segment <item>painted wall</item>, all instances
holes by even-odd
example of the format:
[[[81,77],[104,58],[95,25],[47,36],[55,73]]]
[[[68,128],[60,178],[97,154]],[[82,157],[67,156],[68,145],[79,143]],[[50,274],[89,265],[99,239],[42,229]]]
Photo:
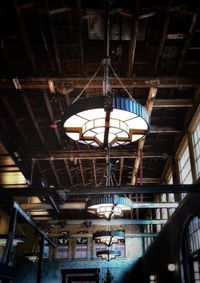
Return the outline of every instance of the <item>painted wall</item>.
[[[145,254],[137,264],[129,275],[129,280],[126,280],[126,282],[133,282],[133,278],[135,283],[142,283],[150,282],[149,276],[156,274],[157,276],[157,282],[162,283],[179,283],[183,282],[182,280],[183,268],[181,262],[181,248],[184,229],[192,216],[200,216],[200,194],[194,193],[186,196],[175,212],[154,241],[150,246]],[[177,267],[176,271],[172,272],[168,271],[167,267],[169,263],[175,263]]]
[[[138,260],[141,256],[143,252],[143,246],[141,238],[133,238],[129,237],[131,238],[126,238],[125,244],[126,256],[125,258],[117,259],[109,261],[103,260],[95,257],[94,253],[95,251],[95,244],[92,238],[88,238],[88,258],[81,260],[74,259],[74,253],[76,242],[76,238],[71,238],[69,244],[69,259],[64,259],[56,260],[52,249],[50,252],[50,256],[49,260],[44,260],[42,276],[42,283],[61,283],[61,269],[73,269],[100,268],[100,282],[104,282],[104,279],[108,268],[110,270],[113,277],[112,283],[119,283],[124,281],[124,277],[126,277],[127,272],[132,269],[134,265]],[[23,259],[20,255],[19,259],[17,256],[21,253],[23,249],[21,245],[20,249],[20,253],[16,252],[16,260],[15,264],[17,268],[17,278],[13,283],[31,283],[36,282],[37,267],[37,263],[32,263]],[[126,226],[115,227],[115,229],[122,229],[128,234],[139,231],[139,227],[135,226],[128,225]],[[76,233],[82,230],[87,230],[77,226],[71,227],[67,226],[61,229],[64,231],[68,231],[71,233]],[[90,234],[94,233],[98,227],[91,227],[86,231]],[[54,227],[51,232],[52,233],[58,232],[58,227]],[[102,226],[101,229],[102,230],[107,228]],[[25,245],[26,250],[27,252],[27,245]]]

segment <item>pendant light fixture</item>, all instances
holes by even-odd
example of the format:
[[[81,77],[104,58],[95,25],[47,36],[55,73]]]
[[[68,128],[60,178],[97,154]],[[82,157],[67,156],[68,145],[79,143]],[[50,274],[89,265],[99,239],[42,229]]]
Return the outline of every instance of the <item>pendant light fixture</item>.
[[[125,211],[130,211],[132,205],[131,200],[126,197],[127,196],[112,195],[106,194],[108,195],[104,195],[96,196],[92,198],[88,199],[86,203],[87,211],[94,214],[107,220],[111,220],[113,218],[119,217],[123,217]],[[110,185],[114,186],[116,182],[117,181],[113,178],[112,165],[110,159],[110,148],[107,148],[106,163],[106,186],[109,187]]]
[[[93,238],[94,239],[96,243],[102,243],[109,247],[110,246],[113,244],[115,244],[123,242],[125,238],[125,234],[124,232],[119,230],[114,230],[116,231],[96,231],[98,232],[94,233]]]
[[[127,197],[116,195],[106,195],[102,196],[97,196],[92,198],[87,201],[87,208],[88,212],[98,215],[100,217],[104,218],[108,220],[113,219],[111,218],[123,217],[124,212],[129,211],[131,210],[131,206],[130,201]]]
[[[109,261],[116,258],[117,256],[121,256],[121,252],[118,250],[114,250],[106,249],[108,250],[98,251],[97,253],[97,257],[101,257],[101,259],[105,259],[105,260]]]
[[[66,135],[73,140],[79,143],[99,147],[115,147],[137,141],[147,134],[149,130],[149,117],[146,108],[134,100],[132,96],[126,88],[114,70],[111,64],[111,60],[109,56],[109,20],[108,11],[107,9],[105,20],[106,31],[105,35],[106,41],[106,56],[102,61],[101,65],[85,87],[77,97],[67,109],[63,116],[63,125]],[[104,74],[102,82],[102,89],[103,95],[79,99],[84,92],[89,86],[98,73],[102,65],[104,69]],[[120,84],[122,89],[128,94],[129,98],[122,96],[115,96],[111,89],[109,73],[110,69],[113,75]]]

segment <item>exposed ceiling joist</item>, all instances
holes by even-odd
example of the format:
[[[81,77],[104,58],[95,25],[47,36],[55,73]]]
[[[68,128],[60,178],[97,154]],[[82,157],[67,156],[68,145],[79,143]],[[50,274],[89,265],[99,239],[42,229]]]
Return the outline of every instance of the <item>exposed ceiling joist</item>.
[[[131,182],[132,185],[135,185],[137,180],[137,175],[139,168],[140,163],[142,159],[142,154],[144,146],[145,141],[145,137],[143,137],[143,138],[139,140],[138,145],[137,152],[137,156],[134,163],[132,175]],[[151,116],[151,115],[155,99],[157,91],[157,88],[151,87],[149,91],[149,92],[146,104],[147,112],[149,116],[150,118]]]
[[[176,193],[199,193],[200,189],[199,188],[199,183],[194,185],[154,185],[132,186],[119,186],[115,187],[111,186],[107,187],[106,186],[102,187],[103,186],[95,187],[77,187],[45,188],[44,187],[38,188],[39,187],[25,188],[27,189],[21,188],[15,189],[15,186],[8,189],[0,188],[0,195],[2,200],[4,197],[25,196],[23,197],[33,196],[37,196],[54,195],[60,191],[61,193],[65,192],[67,196],[88,196],[93,195],[116,194],[135,194],[139,193],[148,194]]]
[[[121,82],[125,85],[127,89],[148,88],[152,86],[159,88],[189,88],[199,86],[199,78],[177,77],[161,77],[157,76],[157,77],[130,78],[120,77]],[[33,89],[48,90],[49,86],[48,82],[51,80],[58,83],[62,83],[68,86],[72,86],[77,89],[83,89],[88,83],[89,80],[86,76],[85,78],[81,77],[71,77],[42,77],[18,78],[20,84],[22,89]],[[95,77],[88,88],[97,89],[102,89],[102,78]],[[10,80],[6,79],[0,79],[0,85],[1,89],[13,89],[13,85]],[[123,88],[119,81],[111,77],[110,79],[111,88]]]
[[[94,150],[84,150],[86,151],[80,150],[67,150],[65,151],[61,151],[53,152],[52,150],[51,154],[41,153],[32,153],[29,157],[33,159],[33,158],[37,160],[48,160],[51,158],[57,160],[63,160],[63,159],[67,160],[74,161],[77,159],[85,159],[85,160],[93,158],[96,159],[105,159],[107,154],[102,151]],[[114,151],[111,151],[110,156],[111,159],[125,158],[126,159],[133,159],[138,156],[135,152],[131,152],[128,150],[122,150],[124,149],[118,150],[118,149]],[[149,153],[151,154],[143,154],[143,158],[145,159],[154,158],[158,158],[165,159],[169,157],[170,156],[166,153],[158,154]],[[171,129],[171,132],[178,132],[174,130],[172,131]]]

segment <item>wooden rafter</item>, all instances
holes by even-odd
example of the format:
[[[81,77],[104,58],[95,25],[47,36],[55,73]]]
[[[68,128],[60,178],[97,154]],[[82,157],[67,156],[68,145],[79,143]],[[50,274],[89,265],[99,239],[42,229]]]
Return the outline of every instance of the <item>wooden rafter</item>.
[[[136,48],[137,38],[139,22],[139,19],[135,17],[133,17],[132,30],[131,40],[130,44],[129,59],[128,73],[128,77],[130,77],[132,76],[134,63],[135,57]]]
[[[33,187],[28,189],[26,188],[17,188],[13,187],[8,190],[0,188],[0,196],[1,196],[0,200],[3,200],[4,197],[11,197],[22,196],[26,197],[31,196],[44,196],[49,195],[54,196],[57,192],[59,195],[59,191],[63,192],[63,188],[69,196],[83,196],[83,197],[91,195],[117,194],[135,194],[139,193],[148,194],[176,193],[199,193],[199,184],[195,184],[187,185],[179,184],[181,185],[155,185],[131,186],[112,186],[106,187],[108,186],[92,187],[75,187],[71,188],[71,187],[64,186],[60,188],[57,187],[53,188],[45,188]]]
[[[140,139],[138,143],[137,153],[137,157],[135,159],[132,175],[131,182],[132,185],[135,185],[137,180],[137,174],[139,167],[141,159],[141,152],[143,151],[145,140],[145,136],[144,138]],[[152,111],[155,98],[157,92],[157,88],[151,87],[149,91],[149,94],[147,99],[146,106],[149,117],[151,116],[151,113]]]
[[[168,28],[170,16],[169,10],[168,10],[165,15],[164,23],[162,32],[160,41],[158,49],[157,54],[154,65],[153,70],[153,74],[155,74],[158,68],[160,58],[162,54],[165,42],[167,35]]]
[[[81,177],[83,185],[85,185],[85,179],[83,169],[82,163],[80,158],[78,161],[81,175]]]
[[[36,117],[33,111],[27,96],[22,92],[22,97],[24,102],[26,106],[32,122],[37,133],[44,148],[46,149],[47,147],[47,145],[43,134],[41,130],[40,129],[39,125],[38,125]]]
[[[127,89],[133,89],[148,88],[152,86],[159,88],[188,88],[195,87],[199,85],[199,78],[178,77],[174,77],[146,77],[136,78],[120,77],[121,82],[125,85]],[[39,89],[42,90],[49,90],[49,80],[51,80],[55,83],[60,82],[58,83],[63,83],[66,87],[73,86],[74,89],[83,89],[88,83],[89,79],[85,77],[38,77],[40,78],[34,77],[27,78],[18,78],[22,90],[28,89],[29,90]],[[102,89],[102,77],[95,77],[92,81],[88,89]],[[6,90],[13,89],[13,85],[10,79],[0,79],[0,90],[4,89]],[[111,88],[121,89],[122,87],[121,83],[114,78],[110,78]]]
[[[60,186],[61,186],[59,175],[58,176],[57,170],[54,163],[53,159],[50,159],[49,161],[53,174],[55,177],[56,181],[59,187]]]
[[[97,185],[97,180],[96,167],[96,162],[94,158],[92,160],[93,167],[93,171],[94,177],[95,185]]]
[[[33,71],[37,70],[36,69],[36,63],[35,56],[31,47],[31,43],[30,42],[28,33],[26,28],[26,24],[24,23],[24,19],[23,19],[21,10],[18,6],[15,0],[15,6],[16,12],[18,19],[19,26],[20,32],[22,37],[26,52],[28,56],[29,57],[32,64]]]
[[[119,179],[119,184],[120,186],[122,182],[122,178],[124,166],[124,158],[122,158],[124,157],[120,158],[120,166]]]
[[[68,175],[69,181],[71,186],[73,186],[73,181],[72,174],[71,174],[68,162],[68,160],[64,159],[63,162],[64,160],[65,167]]]
[[[51,120],[51,123],[54,123],[56,119],[55,118],[52,107],[50,102],[49,97],[47,93],[44,93],[43,95],[47,109]],[[62,143],[60,135],[58,128],[53,129],[55,130],[55,134],[60,147],[62,148]]]
[[[88,160],[93,159],[97,159],[104,160],[106,157],[106,153],[102,151],[93,149],[89,150],[70,150],[51,152],[52,153],[34,152],[27,157],[31,158],[35,158],[37,160],[47,160],[51,157],[56,160],[61,160],[66,159],[64,160],[69,160],[73,159],[74,160],[78,158]],[[133,151],[130,151],[130,149],[123,149],[119,148],[121,149],[116,149],[112,151],[111,150],[110,157],[112,159],[122,158],[127,159],[132,159],[136,158],[137,154]],[[162,159],[169,156],[168,155],[167,153],[162,152],[162,154],[148,153],[150,154],[143,154],[143,159],[160,158]]]
[[[187,51],[190,46],[193,35],[193,33],[198,17],[198,16],[195,12],[193,15],[191,24],[189,30],[188,34],[185,41],[184,46],[182,50],[180,58],[176,72],[177,75],[181,70],[183,66],[185,58]]]
[[[55,30],[52,16],[55,14],[52,14],[49,10],[48,0],[45,0],[45,6],[47,17],[48,22],[51,36],[54,50],[56,63],[57,63],[57,68],[59,73],[62,73],[61,59],[60,58],[59,50],[56,37],[56,33]]]
[[[84,50],[83,33],[83,22],[82,15],[81,4],[81,0],[78,0],[77,2],[78,14],[79,30],[79,45],[81,61],[81,69],[83,75],[85,72],[85,65]]]

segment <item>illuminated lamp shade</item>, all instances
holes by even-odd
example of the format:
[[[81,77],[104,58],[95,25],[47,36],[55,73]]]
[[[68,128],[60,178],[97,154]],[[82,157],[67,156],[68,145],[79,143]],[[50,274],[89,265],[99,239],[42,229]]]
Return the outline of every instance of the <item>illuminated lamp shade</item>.
[[[121,252],[118,250],[112,249],[114,250],[106,250],[98,251],[97,253],[97,257],[101,257],[101,259],[105,259],[105,260],[109,261],[116,258],[117,256],[121,256]]]
[[[118,230],[119,231],[99,231],[95,233],[94,232],[93,239],[94,239],[96,243],[102,243],[108,245],[106,246],[111,246],[112,244],[116,244],[124,241],[125,235],[126,234],[122,231]]]
[[[35,263],[38,262],[39,258],[39,252],[32,252],[24,254],[24,257],[28,260]]]
[[[130,201],[128,198],[115,195],[110,195],[106,196],[101,196],[92,198],[87,201],[87,208],[88,212],[98,215],[100,217],[106,218],[108,220],[115,217],[123,217],[123,212],[125,211],[129,211],[131,210],[131,206]]]
[[[77,142],[98,147],[103,146],[116,147],[114,146],[125,145],[138,140],[148,133],[149,129],[149,117],[146,108],[134,100],[122,97],[118,97],[110,98],[111,102],[109,107],[108,97],[104,96],[99,96],[95,97],[91,97],[78,100],[69,106],[63,117],[63,125],[67,136]]]
[[[170,263],[170,265],[169,263],[167,267],[170,272],[174,272],[176,269],[176,265],[174,263]]]
[[[25,237],[21,235],[15,235],[13,241],[13,246],[17,246],[19,244],[23,244],[25,240]],[[4,246],[2,247],[6,246],[7,239],[8,235],[6,234],[1,234],[0,237],[0,245],[1,247]]]

